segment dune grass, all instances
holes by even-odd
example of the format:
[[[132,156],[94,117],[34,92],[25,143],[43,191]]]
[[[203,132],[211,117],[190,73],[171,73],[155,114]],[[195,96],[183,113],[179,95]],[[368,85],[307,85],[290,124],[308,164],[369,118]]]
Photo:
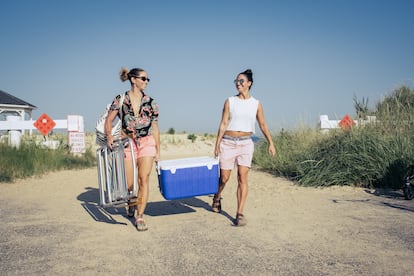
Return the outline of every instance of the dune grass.
[[[279,176],[284,176],[302,185],[311,186],[353,185],[367,187],[381,187],[400,188],[404,177],[408,172],[410,167],[414,162],[414,136],[407,133],[399,135],[395,133],[382,131],[372,126],[371,127],[355,128],[349,131],[333,130],[328,133],[322,133],[318,130],[309,129],[290,133],[283,132],[273,137],[274,142],[277,149],[277,157],[271,158],[267,153],[267,144],[263,140],[257,145],[254,157],[254,163],[262,169]]]
[[[4,143],[0,143],[0,182],[13,182],[17,179],[27,178],[33,176],[40,176],[48,172],[66,169],[78,169],[90,167],[96,165],[95,153],[93,153],[91,149],[87,149],[86,153],[80,156],[71,154],[67,145],[63,145],[55,149],[50,149],[40,145],[32,140],[23,140],[19,148],[14,147]]]
[[[254,157],[254,164],[264,170],[279,176],[285,176],[301,185],[313,186],[352,185],[362,187],[384,187],[398,189],[402,187],[403,179],[408,173],[414,161],[414,91],[403,86],[379,103],[371,114],[377,116],[377,121],[369,124],[361,124],[348,130],[337,129],[324,133],[317,129],[302,129],[289,132],[283,131],[273,136],[273,140],[277,149],[277,154],[276,158],[270,158],[267,153],[267,144],[263,140],[257,145]]]

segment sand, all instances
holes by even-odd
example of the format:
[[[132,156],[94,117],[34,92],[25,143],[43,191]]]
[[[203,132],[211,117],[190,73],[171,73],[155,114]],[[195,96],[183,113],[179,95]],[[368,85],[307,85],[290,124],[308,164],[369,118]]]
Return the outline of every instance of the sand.
[[[298,187],[293,182],[252,169],[249,176],[249,194],[245,210],[248,226],[236,227],[232,225],[236,209],[236,170],[223,193],[223,211],[220,215],[210,211],[212,196],[203,196],[179,200],[165,200],[159,192],[157,176],[154,167],[150,183],[150,198],[145,216],[149,229],[145,232],[138,232],[123,208],[101,208],[99,204],[97,168],[80,170],[54,172],[40,177],[21,180],[11,184],[0,183],[0,275],[7,275],[254,275],[411,275],[414,267],[414,201],[404,201],[400,191],[377,191],[351,187],[313,188]],[[162,160],[196,156],[212,156],[214,141],[198,139],[193,143],[185,138],[163,138]]]

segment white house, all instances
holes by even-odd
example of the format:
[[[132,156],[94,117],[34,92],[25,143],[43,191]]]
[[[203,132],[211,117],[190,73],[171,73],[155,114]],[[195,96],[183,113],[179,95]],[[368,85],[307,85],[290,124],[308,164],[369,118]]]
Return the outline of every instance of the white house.
[[[7,118],[7,116],[19,116],[21,121],[23,121],[27,119],[32,120],[32,111],[38,108],[35,106],[4,91],[0,90],[0,121],[5,121]],[[22,133],[24,133],[24,129],[21,129]]]

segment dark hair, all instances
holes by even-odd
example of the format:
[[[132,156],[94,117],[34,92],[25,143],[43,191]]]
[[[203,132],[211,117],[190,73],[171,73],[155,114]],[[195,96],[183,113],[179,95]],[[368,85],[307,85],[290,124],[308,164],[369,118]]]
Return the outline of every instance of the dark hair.
[[[145,70],[140,68],[134,68],[130,70],[124,67],[122,67],[120,73],[120,78],[122,82],[129,80],[131,83],[131,77],[138,77],[141,72],[145,72]]]
[[[251,84],[249,88],[250,89],[252,87],[253,83],[253,73],[251,69],[248,69],[244,71],[238,74],[241,75],[241,74],[246,76],[248,80],[249,82],[250,80]]]

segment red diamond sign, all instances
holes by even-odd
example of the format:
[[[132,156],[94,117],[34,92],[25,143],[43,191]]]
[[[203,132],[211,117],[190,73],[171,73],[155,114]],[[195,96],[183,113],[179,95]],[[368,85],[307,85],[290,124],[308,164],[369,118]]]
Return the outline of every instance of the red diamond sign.
[[[341,120],[339,123],[339,126],[344,130],[348,130],[355,126],[355,122],[347,113]]]
[[[54,128],[56,124],[47,114],[43,113],[34,123],[34,126],[45,136]]]

